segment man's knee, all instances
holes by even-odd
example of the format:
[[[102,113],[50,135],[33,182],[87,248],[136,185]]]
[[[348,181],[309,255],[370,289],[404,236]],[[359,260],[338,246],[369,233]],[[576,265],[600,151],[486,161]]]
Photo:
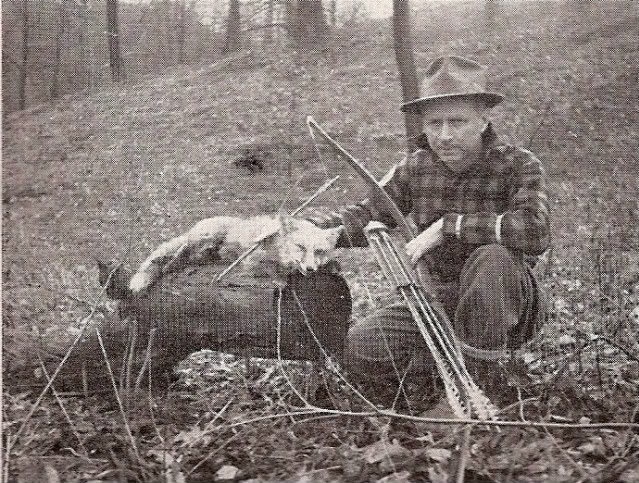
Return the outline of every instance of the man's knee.
[[[531,281],[524,264],[510,250],[500,245],[493,244],[480,247],[471,255],[462,272],[460,279],[460,295],[455,317],[455,326],[467,342],[478,347],[498,347],[512,344],[511,331],[522,322],[526,322],[530,316],[528,308],[534,300],[535,295]]]
[[[345,348],[344,361],[347,368],[353,371],[358,372],[362,370],[371,371],[375,374],[394,372],[394,366],[402,366],[410,359],[418,343],[417,338],[419,333],[407,308],[399,305],[385,307],[367,318],[356,323],[349,328]]]
[[[489,244],[477,248],[469,257],[462,270],[460,278],[460,287],[462,291],[472,284],[479,283],[484,286],[496,283],[504,282],[508,284],[513,282],[520,277],[523,266],[509,249],[501,245],[495,244]]]
[[[392,348],[396,345],[392,339],[393,335],[387,330],[383,330],[375,316],[372,316],[350,327],[347,335],[346,344],[346,356],[354,360],[363,361],[363,360],[375,363],[382,363],[390,361],[393,356]]]
[[[490,244],[486,245],[482,245],[473,252],[469,258],[469,262],[476,262],[483,266],[502,267],[506,264],[512,264],[515,260],[511,251],[503,245],[497,244]]]

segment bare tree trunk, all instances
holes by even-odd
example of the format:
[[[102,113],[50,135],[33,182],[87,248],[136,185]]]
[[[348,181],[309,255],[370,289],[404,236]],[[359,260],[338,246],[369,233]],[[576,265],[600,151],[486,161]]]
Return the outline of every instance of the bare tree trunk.
[[[498,21],[498,17],[500,16],[503,5],[501,4],[501,0],[485,0],[484,9],[483,13],[485,21],[486,27],[491,30],[494,29]]]
[[[222,53],[227,54],[233,52],[239,51],[241,47],[241,21],[239,0],[230,0],[229,5],[229,9],[227,19],[227,25],[225,46]]]
[[[393,0],[393,32],[395,56],[400,76],[400,80],[402,91],[402,99],[406,102],[419,97],[419,90],[413,53],[410,23],[410,11],[409,0]],[[410,153],[416,149],[416,139],[421,133],[422,124],[421,115],[415,112],[405,112],[405,123],[407,138],[407,147]]]
[[[186,28],[186,0],[180,0],[178,6],[179,10],[178,21],[179,21],[177,38],[178,46],[178,63],[182,64],[186,63],[185,54]]]
[[[50,92],[51,98],[55,99],[59,97],[60,94],[59,89],[59,78],[61,62],[62,49],[62,45],[64,38],[66,19],[67,14],[66,9],[66,0],[61,0],[59,10],[59,24],[55,39],[55,50],[53,70],[52,81]]]
[[[173,55],[172,28],[171,21],[172,17],[171,6],[169,0],[163,0],[162,7],[163,11],[162,14],[165,20],[160,24],[164,26],[164,45],[162,49],[162,53],[165,67],[173,63]]]
[[[19,109],[24,109],[26,104],[26,85],[29,51],[29,13],[28,8],[29,0],[22,0],[22,51],[19,82],[18,87],[18,95]]]
[[[118,15],[118,5],[117,0],[106,0],[107,32],[106,31],[109,51],[110,66],[113,82],[125,81],[125,75],[122,57],[121,56],[119,38]]]
[[[80,25],[79,27],[78,40],[80,52],[80,66],[77,73],[82,88],[90,88],[88,45],[89,40],[90,42],[88,23],[88,0],[81,0],[79,4]]]
[[[328,26],[326,22],[321,0],[290,0],[287,4],[287,22],[290,35],[298,47],[319,50],[325,47],[328,39]]]
[[[265,20],[264,24],[268,26],[272,26],[274,22],[274,4],[275,0],[267,0],[267,6],[266,11]],[[272,27],[267,27],[264,33],[263,41],[265,45],[270,45],[273,40],[273,32]]]
[[[337,0],[331,0],[329,10],[329,21],[331,28],[335,28],[336,27],[337,19]]]

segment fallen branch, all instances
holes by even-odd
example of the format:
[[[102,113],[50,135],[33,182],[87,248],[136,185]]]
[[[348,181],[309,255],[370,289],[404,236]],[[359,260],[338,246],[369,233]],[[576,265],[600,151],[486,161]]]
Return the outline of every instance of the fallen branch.
[[[544,124],[546,120],[546,116],[551,107],[551,102],[549,101],[546,105],[541,117],[541,121],[538,124],[535,130],[532,132],[527,145],[527,149],[531,149],[535,138],[541,128]]]
[[[374,411],[344,411],[313,406],[310,408],[297,411],[262,416],[230,424],[225,428],[229,429],[265,420],[311,415],[325,414],[334,416],[361,417],[382,416],[424,423],[458,426],[463,425],[475,425],[509,427],[524,427],[559,429],[593,430],[600,429],[639,429],[639,423],[572,423],[538,422],[531,421],[527,422],[504,420],[490,420],[484,421],[477,419],[433,418],[409,415],[381,409]],[[220,426],[216,429],[222,429],[226,426]]]

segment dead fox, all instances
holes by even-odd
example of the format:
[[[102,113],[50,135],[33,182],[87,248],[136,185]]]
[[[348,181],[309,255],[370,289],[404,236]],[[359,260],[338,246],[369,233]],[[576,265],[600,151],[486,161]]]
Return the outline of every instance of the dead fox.
[[[220,216],[202,220],[186,232],[159,245],[141,265],[131,279],[129,285],[130,290],[135,293],[143,291],[153,284],[163,273],[188,264],[202,263],[207,257],[232,262],[244,251],[258,241],[262,247],[244,262],[250,263],[255,261],[250,259],[258,256],[274,263],[276,267],[285,271],[298,270],[304,274],[318,269],[332,260],[334,249],[343,227],[324,229],[319,228],[309,221],[284,215],[274,216],[265,215],[246,218]]]

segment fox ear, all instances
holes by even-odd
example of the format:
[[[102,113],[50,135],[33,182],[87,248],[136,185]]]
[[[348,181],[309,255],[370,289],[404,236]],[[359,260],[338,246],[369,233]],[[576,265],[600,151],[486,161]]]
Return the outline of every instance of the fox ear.
[[[108,275],[113,267],[110,262],[106,262],[96,257],[94,257],[96,263],[98,268],[99,276],[104,277],[108,276]]]
[[[341,225],[340,226],[325,230],[330,233],[328,233],[328,240],[331,245],[331,246],[335,246],[337,243],[340,237],[344,231],[344,227],[345,226]]]

